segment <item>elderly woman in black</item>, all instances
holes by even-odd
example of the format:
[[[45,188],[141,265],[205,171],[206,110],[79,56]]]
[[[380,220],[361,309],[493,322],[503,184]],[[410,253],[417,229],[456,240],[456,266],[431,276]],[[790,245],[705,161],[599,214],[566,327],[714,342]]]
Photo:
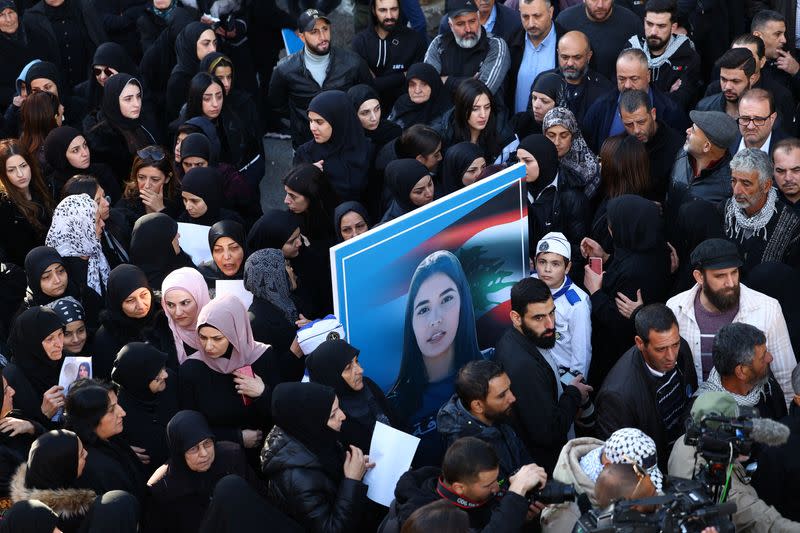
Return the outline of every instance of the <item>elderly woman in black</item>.
[[[202,264],[198,269],[203,275],[209,284],[217,280],[242,279],[246,256],[245,247],[246,239],[244,227],[238,222],[231,220],[223,220],[212,225],[208,234],[208,241],[213,260]]]
[[[121,265],[113,269],[109,277],[106,299],[107,305],[105,310],[101,315],[101,325],[95,336],[95,356],[93,357],[94,377],[100,379],[110,379],[114,359],[121,348],[130,342],[136,341],[147,342],[168,355],[167,367],[174,368],[178,366],[174,342],[167,318],[155,297],[145,274],[139,267],[132,265]]]
[[[228,474],[235,474],[247,480],[250,487],[261,493],[266,492],[263,482],[256,477],[255,473],[247,463],[246,458],[240,447],[234,443],[217,440],[202,413],[184,409],[173,416],[166,428],[166,437],[168,445],[168,460],[156,470],[148,482],[151,498],[146,519],[146,532],[151,533],[194,533],[198,531],[211,502],[212,493],[218,481]]]
[[[142,501],[146,490],[146,478],[140,461],[129,445],[121,436],[126,411],[118,404],[117,389],[113,384],[87,379],[79,379],[71,386],[67,399],[65,428],[78,435],[88,454],[84,471],[77,483],[79,487],[88,488],[99,494],[114,490],[126,491]]]
[[[317,533],[334,533],[358,530],[366,500],[367,487],[362,481],[364,475],[373,465],[359,448],[351,445],[346,451],[339,442],[341,426],[346,417],[332,388],[315,383],[283,383],[274,388],[272,402],[272,415],[275,425],[270,432],[261,454],[262,471],[267,477],[270,497],[274,503],[302,525],[307,531]]]
[[[63,388],[58,386],[59,375],[63,361],[63,320],[51,309],[35,306],[25,311],[18,316],[14,323],[9,340],[13,355],[12,360],[4,370],[3,374],[8,383],[16,392],[16,408],[26,417],[47,427],[54,426],[53,419],[64,406]]]
[[[450,96],[449,91],[445,89],[438,71],[433,66],[426,63],[417,63],[410,66],[406,74],[407,92],[398,98],[388,119],[401,127],[406,128],[415,124],[423,124],[433,126],[438,126],[443,116],[453,105]]]
[[[121,349],[117,355],[111,375],[112,380],[119,387],[118,401],[126,413],[122,436],[130,445],[142,463],[146,474],[151,475],[168,457],[165,429],[169,420],[178,411],[177,398],[177,374],[166,368],[167,355],[147,343],[131,342]]]
[[[194,267],[190,256],[181,250],[177,222],[165,214],[161,213],[152,213],[139,218],[135,223],[131,237],[130,254],[130,262],[140,267],[145,272],[151,287],[160,287],[165,277],[175,269],[183,267]]]

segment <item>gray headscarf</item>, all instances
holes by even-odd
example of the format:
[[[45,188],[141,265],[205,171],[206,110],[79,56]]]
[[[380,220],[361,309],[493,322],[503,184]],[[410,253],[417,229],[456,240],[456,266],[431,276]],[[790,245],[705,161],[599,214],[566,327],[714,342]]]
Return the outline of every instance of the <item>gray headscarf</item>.
[[[290,294],[290,289],[285,259],[281,251],[273,248],[267,248],[255,252],[246,260],[243,278],[245,288],[255,296],[268,301],[283,311],[286,318],[293,324],[298,320],[299,316],[298,312]]]
[[[585,195],[589,198],[593,197],[598,188],[600,180],[600,169],[598,159],[588,146],[584,139],[573,112],[564,107],[555,107],[546,113],[543,119],[542,130],[545,134],[548,128],[558,125],[566,128],[572,135],[572,144],[570,149],[564,157],[560,159],[560,164],[578,176],[582,182],[574,184],[584,190]]]

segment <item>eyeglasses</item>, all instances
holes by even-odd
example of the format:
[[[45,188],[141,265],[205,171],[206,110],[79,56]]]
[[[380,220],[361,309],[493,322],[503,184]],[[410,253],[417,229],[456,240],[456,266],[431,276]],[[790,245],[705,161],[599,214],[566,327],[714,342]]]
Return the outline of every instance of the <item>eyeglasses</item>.
[[[93,72],[95,77],[99,77],[103,72],[106,76],[106,77],[110,77],[117,73],[110,68],[111,67],[106,67],[102,68],[98,67],[93,67]]]
[[[772,115],[765,117],[754,116],[752,117],[744,116],[740,116],[737,120],[738,124],[742,126],[747,126],[751,122],[758,127],[763,126],[770,117]]]
[[[136,151],[137,156],[141,159],[145,160],[146,159],[151,161],[156,162],[163,160],[166,156],[165,151],[161,147],[157,146],[148,146]]]

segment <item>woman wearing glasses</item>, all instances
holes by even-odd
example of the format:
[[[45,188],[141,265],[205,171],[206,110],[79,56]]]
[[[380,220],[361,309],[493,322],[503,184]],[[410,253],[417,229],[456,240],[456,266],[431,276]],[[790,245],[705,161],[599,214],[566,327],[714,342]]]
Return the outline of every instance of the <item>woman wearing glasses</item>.
[[[115,205],[128,211],[131,222],[146,214],[163,212],[175,219],[181,211],[181,199],[177,191],[176,181],[173,177],[173,168],[163,149],[158,146],[146,146],[136,152],[129,178],[125,185],[122,199]]]
[[[109,165],[117,177],[127,175],[137,151],[147,146],[157,144],[154,135],[142,122],[143,92],[141,82],[129,74],[120,73],[111,76],[105,83],[103,90],[103,98],[97,124],[85,131],[87,141],[95,156],[95,160]]]

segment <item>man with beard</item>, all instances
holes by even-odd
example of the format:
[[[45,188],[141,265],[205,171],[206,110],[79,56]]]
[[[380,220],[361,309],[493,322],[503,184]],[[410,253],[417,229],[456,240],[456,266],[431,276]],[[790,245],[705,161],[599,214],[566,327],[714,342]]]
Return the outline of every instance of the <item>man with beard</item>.
[[[732,48],[725,52],[717,61],[715,65],[720,71],[719,84],[722,92],[702,98],[695,109],[701,111],[723,111],[734,119],[738,118],[738,104],[740,96],[749,89],[757,81],[755,76],[756,68],[756,63],[751,50],[744,48]]]
[[[573,425],[581,405],[585,403],[593,389],[584,382],[583,376],[579,375],[564,383],[560,379],[556,362],[540,350],[554,348],[556,340],[555,307],[550,289],[543,281],[535,278],[524,278],[511,288],[511,309],[510,316],[512,325],[497,343],[494,359],[502,365],[511,381],[511,392],[517,400],[512,407],[512,413],[517,431],[529,452],[548,473],[552,472],[561,449],[568,440],[574,437]]]
[[[370,13],[373,27],[363,30],[354,36],[351,46],[353,50],[364,59],[374,77],[373,83],[381,98],[381,106],[388,114],[399,95],[405,92],[407,83],[405,73],[412,64],[421,62],[425,54],[427,43],[419,33],[399,23],[400,15],[399,0],[370,0]]]
[[[331,23],[325,14],[315,9],[308,9],[298,17],[298,34],[304,45],[303,49],[282,59],[273,71],[269,87],[268,98],[275,111],[279,113],[288,113],[289,117],[293,147],[297,147],[312,138],[308,124],[308,105],[313,98],[322,91],[337,90],[347,91],[351,87],[361,83],[372,85],[372,77],[363,59],[350,50],[331,46]]]
[[[800,215],[800,139],[792,138],[788,138],[777,143],[772,153],[774,168],[774,179],[778,188],[778,196],[781,201],[793,209],[796,214]]]
[[[740,256],[745,258],[742,270],[747,273],[760,263],[771,261],[783,262],[795,267],[800,267],[800,217],[784,204],[778,201],[777,192],[773,187],[773,167],[769,156],[758,148],[746,148],[739,151],[730,162],[733,196],[725,201],[723,208],[726,237],[738,245]]]
[[[473,0],[447,0],[448,23],[451,31],[436,36],[429,45],[423,62],[433,65],[439,73],[446,88],[453,94],[463,79],[476,78],[486,84],[493,94],[497,94],[509,69],[510,59],[506,42],[501,38],[493,36],[483,29],[480,22],[478,8]]]
[[[701,383],[707,378],[713,366],[712,350],[714,337],[723,326],[735,322],[747,323],[756,327],[765,333],[768,348],[773,357],[772,371],[782,390],[788,403],[792,399],[791,374],[796,362],[784,316],[777,300],[751,289],[740,283],[740,268],[742,264],[736,245],[725,239],[708,239],[697,246],[690,255],[695,286],[669,299],[666,305],[675,313],[680,329],[681,335],[689,345],[693,357],[697,383]]]
[[[481,25],[485,31],[503,39],[507,43],[522,27],[520,20],[520,15],[516,10],[494,0],[475,0],[478,7],[479,20]],[[446,14],[441,19],[439,26],[439,33],[442,34],[451,31],[448,22],[449,18]]]
[[[707,379],[699,388],[697,395],[710,391],[730,393],[739,407],[757,408],[759,417],[779,420],[788,413],[781,388],[771,375],[770,368],[773,358],[766,346],[766,337],[762,331],[752,325],[744,323],[731,323],[721,328],[713,340],[712,357],[714,365]]]
[[[694,102],[701,84],[700,57],[695,50],[692,41],[685,35],[675,33],[678,26],[676,0],[649,0],[646,5],[646,13],[644,19],[644,38],[634,34],[628,41],[632,47],[642,50],[647,57],[653,86],[667,94],[684,110],[689,109]]]
[[[634,339],[635,345],[622,355],[606,377],[596,398],[597,420],[596,425],[598,438],[606,441],[616,430],[627,427],[640,429],[655,441],[660,468],[665,469],[671,447],[684,430],[684,422],[689,413],[690,399],[697,388],[697,378],[693,368],[692,355],[688,345],[682,338],[676,318],[672,311],[663,304],[650,304],[639,309],[634,316],[636,335]]]
[[[499,363],[489,360],[470,361],[458,371],[455,383],[455,393],[451,398],[440,410],[437,417],[437,428],[444,438],[448,447],[459,438],[467,436],[476,437],[490,444],[498,456],[500,468],[499,479],[505,480],[522,466],[532,462],[530,456],[523,443],[509,423],[513,406],[516,399],[511,390],[511,381],[503,368]]]
[[[563,11],[557,16],[556,21],[567,31],[579,30],[585,34],[593,45],[593,63],[596,70],[609,79],[615,76],[615,63],[620,52],[628,46],[627,40],[630,35],[641,33],[642,23],[640,18],[626,8],[615,4],[614,0],[585,0],[583,4],[573,6]]]

